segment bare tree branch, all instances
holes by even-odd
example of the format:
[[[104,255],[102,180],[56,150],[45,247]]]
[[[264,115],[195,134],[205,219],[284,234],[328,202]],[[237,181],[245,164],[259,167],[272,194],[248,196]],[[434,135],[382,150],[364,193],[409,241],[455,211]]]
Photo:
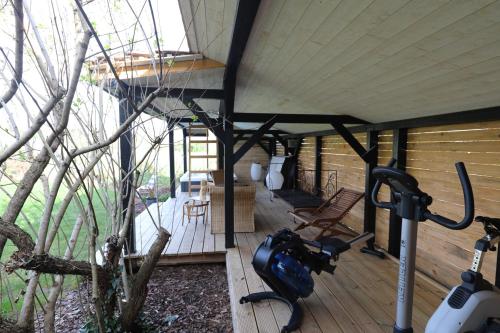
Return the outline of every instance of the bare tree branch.
[[[23,41],[24,37],[23,16],[23,11],[22,0],[14,0],[13,4],[15,17],[16,42],[15,55],[15,64],[13,69],[14,75],[12,80],[8,89],[0,99],[4,102],[0,104],[0,110],[3,106],[3,104],[7,104],[10,100],[16,93],[20,84],[22,79],[23,69],[23,53],[24,45]],[[2,48],[2,52],[6,58],[6,56]]]

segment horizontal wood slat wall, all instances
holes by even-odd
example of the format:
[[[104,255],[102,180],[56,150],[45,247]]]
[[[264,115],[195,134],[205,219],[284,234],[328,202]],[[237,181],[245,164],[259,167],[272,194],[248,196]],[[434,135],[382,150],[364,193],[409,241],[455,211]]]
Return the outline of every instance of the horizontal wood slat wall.
[[[338,188],[344,187],[364,192],[365,184],[365,163],[355,152],[343,138],[337,135],[323,137],[321,153],[322,158],[321,169],[322,170],[337,170]],[[350,212],[343,220],[344,223],[358,232],[363,232],[364,204],[364,198],[356,204]],[[354,135],[362,145],[366,146],[366,133],[358,133]],[[322,181],[326,183],[328,175],[326,171],[322,172]],[[310,163],[314,163],[314,150],[310,158]]]
[[[284,147],[281,143],[277,141],[276,144],[276,155],[279,156],[283,156],[285,155],[285,151]]]
[[[434,200],[430,210],[457,220],[463,217],[463,199],[459,180],[454,165],[456,161],[464,161],[473,187],[477,215],[500,217],[500,121],[490,122],[409,129],[408,135],[407,171],[419,181],[422,190],[431,195]],[[459,283],[461,271],[468,268],[471,263],[475,241],[483,236],[482,224],[476,223],[463,231],[451,231],[431,222],[419,223],[419,233],[417,257],[417,268],[449,287]],[[488,281],[494,281],[496,262],[496,253],[490,253],[484,262],[483,272]]]
[[[260,162],[263,168],[268,168],[269,156],[259,145],[255,145],[249,149],[247,153],[243,155],[241,159],[234,165],[234,172],[238,178],[238,182],[246,183],[251,182],[250,172],[251,164],[254,162]],[[234,146],[234,151],[237,151],[245,142],[239,142]],[[262,180],[265,176],[265,172],[263,169],[262,176]]]
[[[316,141],[314,137],[307,137],[303,139],[301,144],[298,159],[298,167],[299,173],[303,170],[315,170]],[[299,179],[298,184],[299,188],[303,189],[306,187],[312,187],[310,186],[306,186],[302,187]]]
[[[376,245],[386,250],[388,249],[389,229],[389,210],[377,209],[376,212],[376,218],[375,241]],[[379,133],[379,137],[378,160],[377,164],[381,166],[388,164],[392,156],[393,135],[393,131],[384,131]],[[383,186],[379,193],[379,200],[390,201],[390,191],[387,186]]]

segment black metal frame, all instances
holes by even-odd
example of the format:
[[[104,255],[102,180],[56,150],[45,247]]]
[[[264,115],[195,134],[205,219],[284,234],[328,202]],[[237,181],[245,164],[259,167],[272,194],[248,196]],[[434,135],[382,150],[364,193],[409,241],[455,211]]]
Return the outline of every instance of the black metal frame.
[[[176,195],[176,187],[175,166],[175,162],[174,141],[174,130],[173,126],[169,128],[169,161],[170,183],[170,197],[175,199]]]
[[[402,170],[406,170],[407,144],[407,129],[395,129],[393,132],[393,137],[392,156],[396,161],[395,167]],[[400,253],[401,231],[402,219],[398,216],[394,210],[390,210],[389,225],[388,253],[399,259]],[[395,202],[395,199],[391,193],[391,202]]]
[[[349,127],[349,131],[352,133],[358,133],[372,130],[381,131],[398,129],[403,128],[415,128],[433,126],[448,125],[477,122],[500,120],[500,106],[495,106],[493,107],[483,108],[477,109],[430,116],[378,123],[369,124],[358,126]],[[294,138],[314,136],[325,136],[339,134],[336,130],[328,130],[324,131],[316,131],[297,134],[289,134],[286,138]]]
[[[370,232],[375,234],[376,214],[376,208],[372,202],[371,197],[371,193],[375,184],[375,180],[372,174],[372,170],[377,166],[378,150],[378,131],[367,131],[367,149],[372,152],[372,158],[366,163],[365,174],[365,187],[364,210],[364,232]],[[367,241],[366,247],[361,248],[361,252],[378,256],[379,258],[384,258],[384,253],[375,249],[374,245],[375,237],[374,237]]]
[[[331,122],[332,127],[334,127],[338,134],[343,137],[343,138],[351,147],[366,163],[370,163],[376,160],[377,157],[376,146],[366,149],[364,148],[354,136],[343,124],[336,122]]]
[[[187,142],[186,144],[187,131],[184,127],[182,130],[183,136],[183,172],[186,173],[187,171]]]
[[[120,162],[122,191],[121,195],[122,201],[122,219],[125,220],[127,213],[127,208],[130,200],[130,196],[133,195],[132,191],[134,179],[132,169],[133,169],[132,152],[133,133],[130,125],[127,130],[119,137],[120,153]],[[124,96],[120,95],[119,102],[119,121],[121,125],[132,115],[134,111],[128,99]],[[127,238],[128,246],[124,248],[126,254],[135,252],[135,235],[134,214],[130,214],[130,224],[128,230]]]
[[[260,140],[267,130],[269,130],[275,123],[276,122],[274,118],[272,118],[264,124],[242,145],[234,155],[233,159],[233,163],[237,163],[246,152],[256,144]]]
[[[276,123],[306,123],[327,124],[333,122],[344,124],[368,124],[368,122],[352,116],[346,115],[335,115],[313,114],[279,114],[257,113],[235,113],[233,118],[235,122],[250,122],[254,123],[256,122],[261,123],[269,121],[272,118],[276,119]]]

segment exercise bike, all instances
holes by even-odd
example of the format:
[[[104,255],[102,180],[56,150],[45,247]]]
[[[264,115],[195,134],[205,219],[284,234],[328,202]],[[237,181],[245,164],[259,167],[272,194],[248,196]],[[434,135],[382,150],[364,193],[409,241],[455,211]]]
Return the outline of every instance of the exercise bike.
[[[367,241],[374,237],[373,233],[365,233],[347,241],[332,237],[325,237],[315,241],[310,241],[302,238],[297,234],[288,229],[283,229],[272,235],[268,235],[265,240],[257,249],[253,258],[252,264],[256,272],[273,291],[253,293],[240,299],[240,304],[270,299],[281,301],[288,305],[291,311],[291,316],[287,324],[280,331],[284,333],[293,331],[300,327],[303,315],[301,308],[297,301],[299,297],[305,298],[313,292],[314,282],[311,273],[319,274],[323,271],[333,274],[336,267],[331,264],[331,260],[337,261],[340,254],[350,249],[352,245]]]
[[[371,198],[376,207],[387,209],[392,209],[402,220],[398,293],[397,298],[396,321],[394,327],[394,333],[412,333],[412,312],[415,270],[416,246],[418,226],[418,222],[429,220],[439,224],[449,229],[458,230],[466,228],[472,223],[474,215],[474,202],[472,188],[464,164],[460,162],[455,164],[463,191],[465,211],[464,218],[459,223],[443,216],[431,213],[428,208],[432,203],[432,197],[420,190],[416,179],[403,171],[392,167],[375,167],[372,173],[376,180]],[[493,250],[500,237],[500,220],[477,216],[476,220],[483,223],[487,235],[476,242],[474,259],[471,269],[462,273],[462,285],[454,287],[433,315],[426,326],[426,333],[485,332],[500,332],[496,318],[500,318],[500,294],[495,287],[483,279],[480,270],[482,261],[487,250]],[[392,191],[394,202],[379,202],[377,196],[382,184],[388,185]]]

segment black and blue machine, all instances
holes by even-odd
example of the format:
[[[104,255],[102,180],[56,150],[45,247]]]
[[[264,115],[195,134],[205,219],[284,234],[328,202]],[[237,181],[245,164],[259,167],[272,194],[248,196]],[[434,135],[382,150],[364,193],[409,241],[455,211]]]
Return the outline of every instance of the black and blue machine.
[[[311,275],[314,271],[317,275],[323,271],[333,274],[336,267],[330,261],[336,261],[341,253],[350,249],[353,244],[364,242],[373,237],[373,233],[365,233],[347,241],[333,237],[325,237],[315,241],[304,239],[298,234],[288,229],[283,229],[272,235],[268,235],[265,240],[257,249],[253,258],[252,264],[256,272],[273,291],[253,293],[240,299],[240,303],[256,302],[266,299],[272,299],[284,302],[289,306],[292,312],[291,317],[287,325],[282,328],[281,332],[291,332],[300,326],[303,315],[301,308],[297,301],[299,297],[305,298],[313,292],[314,286],[314,281]]]

